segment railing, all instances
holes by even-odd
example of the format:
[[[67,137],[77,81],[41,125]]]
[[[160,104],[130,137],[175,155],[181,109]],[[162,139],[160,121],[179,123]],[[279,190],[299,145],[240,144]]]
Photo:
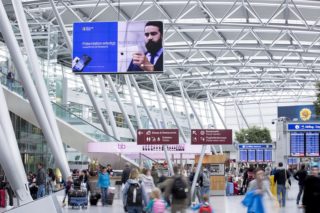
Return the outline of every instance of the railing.
[[[53,109],[54,112],[57,117],[68,123],[78,130],[93,138],[97,141],[103,142],[107,142],[118,141],[117,139],[109,135],[108,135],[102,130],[90,123],[78,116],[69,111],[62,106],[57,104],[58,103],[51,102]],[[17,80],[10,81],[6,79],[6,75],[2,73],[0,73],[0,78],[1,84],[11,91],[16,93],[23,97],[25,99],[27,99],[23,88],[20,82],[16,81]]]

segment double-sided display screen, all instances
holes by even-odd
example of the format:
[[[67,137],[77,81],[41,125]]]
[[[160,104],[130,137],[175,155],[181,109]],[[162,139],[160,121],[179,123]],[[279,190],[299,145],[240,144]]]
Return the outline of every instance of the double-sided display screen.
[[[129,73],[133,74],[152,73],[162,73],[164,69],[163,66],[164,57],[163,40],[163,23],[160,21],[132,21],[130,22],[82,22],[73,24],[73,46],[72,71],[77,74],[110,74]]]
[[[315,156],[319,156],[319,133],[315,132],[306,132],[306,156],[311,157]]]
[[[304,133],[302,132],[292,132],[290,135],[290,150],[291,156],[294,156],[301,157],[305,156],[304,143]]]

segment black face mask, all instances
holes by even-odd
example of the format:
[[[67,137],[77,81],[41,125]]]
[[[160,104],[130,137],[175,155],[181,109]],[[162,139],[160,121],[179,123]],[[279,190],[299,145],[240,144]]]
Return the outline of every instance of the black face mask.
[[[149,40],[146,44],[147,51],[153,55],[157,53],[162,47],[162,39],[158,40],[160,41],[155,42],[151,40]]]

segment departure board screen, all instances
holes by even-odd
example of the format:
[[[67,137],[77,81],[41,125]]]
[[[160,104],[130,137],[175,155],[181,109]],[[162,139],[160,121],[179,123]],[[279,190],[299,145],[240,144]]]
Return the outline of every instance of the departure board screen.
[[[264,161],[267,162],[272,162],[272,150],[264,150]]]
[[[304,155],[304,133],[302,132],[292,132],[290,135],[290,150],[291,156],[303,157]]]
[[[259,162],[263,162],[264,160],[264,151],[260,149],[257,149],[256,152],[256,161]]]
[[[248,152],[248,162],[255,162],[256,161],[255,150],[249,149]]]
[[[315,132],[307,132],[306,135],[306,156],[310,157],[315,156],[319,156],[319,133]]]
[[[243,162],[247,162],[248,161],[247,152],[248,154],[247,150],[240,150],[240,161]]]

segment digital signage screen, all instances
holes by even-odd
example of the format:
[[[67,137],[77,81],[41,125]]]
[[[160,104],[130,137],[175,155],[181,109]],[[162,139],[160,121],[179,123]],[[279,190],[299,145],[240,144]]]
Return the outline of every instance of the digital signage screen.
[[[81,74],[115,74],[123,73],[127,74],[156,73],[163,73],[163,59],[164,55],[163,42],[163,23],[160,21],[134,21],[132,22],[82,22],[73,24],[73,46],[72,69],[74,73]]]
[[[264,151],[260,149],[257,149],[256,152],[256,161],[259,162],[263,162],[264,160]]]
[[[240,161],[243,162],[247,162],[248,160],[248,154],[247,150],[240,150],[239,154],[240,152]]]
[[[255,162],[256,160],[256,154],[255,150],[253,150],[249,149],[248,152],[248,162]]]
[[[305,156],[304,143],[304,133],[302,132],[291,132],[290,135],[290,152],[291,156],[301,157]]]
[[[319,133],[315,132],[306,132],[306,156],[311,157],[315,157],[319,156]]]
[[[272,162],[272,150],[264,150],[264,161],[267,162]]]

